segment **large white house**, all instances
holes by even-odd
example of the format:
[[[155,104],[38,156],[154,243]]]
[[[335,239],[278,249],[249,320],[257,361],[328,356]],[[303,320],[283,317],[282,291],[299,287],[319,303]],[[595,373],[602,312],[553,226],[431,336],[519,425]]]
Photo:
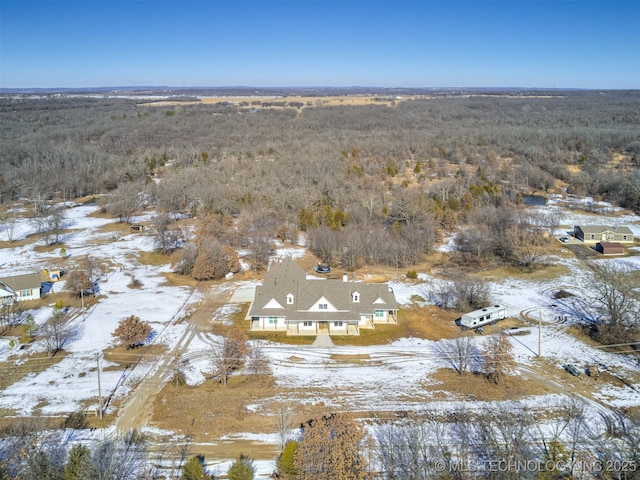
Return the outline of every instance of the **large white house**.
[[[36,273],[28,274],[0,278],[0,304],[11,304],[15,302],[38,299],[41,297],[41,279],[40,274]]]
[[[374,328],[375,324],[397,324],[398,305],[392,289],[386,284],[372,284],[348,281],[345,274],[342,280],[308,278],[304,270],[292,260],[286,259],[281,262],[273,265],[265,277],[262,285],[256,287],[255,295],[247,316],[251,323],[251,331],[286,331],[288,335],[315,335],[322,331],[335,335],[360,335],[360,328]]]

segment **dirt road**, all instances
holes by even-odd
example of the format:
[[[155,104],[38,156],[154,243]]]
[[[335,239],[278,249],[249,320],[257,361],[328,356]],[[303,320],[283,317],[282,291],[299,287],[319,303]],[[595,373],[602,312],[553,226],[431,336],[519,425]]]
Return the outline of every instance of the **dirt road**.
[[[187,319],[188,327],[184,333],[174,346],[158,357],[150,368],[143,360],[138,364],[137,369],[146,369],[147,373],[143,371],[134,371],[138,375],[144,375],[143,379],[130,394],[127,400],[119,410],[115,422],[116,430],[121,434],[147,425],[153,413],[152,406],[155,398],[173,375],[177,364],[192,340],[197,333],[208,330],[213,314],[219,307],[228,302],[235,285],[231,282],[225,282],[214,286],[203,292],[203,298],[191,316]],[[181,320],[181,313],[184,307],[184,303],[169,323],[166,328]],[[185,305],[199,287],[196,285]]]

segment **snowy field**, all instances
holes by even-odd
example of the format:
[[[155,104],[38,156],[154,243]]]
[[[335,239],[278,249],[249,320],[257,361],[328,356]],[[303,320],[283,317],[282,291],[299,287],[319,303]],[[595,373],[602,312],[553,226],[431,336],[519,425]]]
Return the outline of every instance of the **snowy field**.
[[[113,345],[112,333],[123,316],[136,315],[152,324],[156,343],[174,347],[184,336],[189,324],[178,321],[195,308],[202,294],[185,287],[168,286],[162,274],[170,271],[168,266],[147,266],[137,262],[135,252],[152,251],[154,246],[149,236],[139,233],[117,235],[100,229],[114,220],[91,217],[97,206],[75,206],[66,210],[66,232],[62,240],[71,263],[89,253],[93,258],[108,259],[112,267],[100,277],[100,301],[88,310],[84,321],[80,310],[73,312],[74,336],[65,348],[68,356],[42,373],[29,375],[0,392],[0,407],[17,411],[19,415],[33,414],[60,415],[79,410],[84,403],[97,400],[96,355]],[[392,410],[450,407],[451,401],[436,400],[425,394],[424,385],[434,385],[429,373],[451,366],[439,355],[440,343],[416,338],[406,338],[384,346],[322,348],[263,343],[264,351],[270,359],[277,385],[289,389],[310,392],[306,402],[355,411]],[[492,300],[507,306],[511,316],[518,316],[523,312],[541,322],[540,328],[542,355],[560,370],[566,363],[604,365],[621,375],[637,378],[638,364],[632,357],[612,354],[590,346],[564,333],[564,329],[577,320],[571,307],[551,297],[560,288],[574,287],[580,271],[580,261],[554,256],[552,247],[547,262],[566,265],[568,273],[549,281],[504,280],[491,282]],[[32,272],[55,266],[60,259],[56,252],[37,252],[32,243],[0,249],[0,277]],[[593,223],[630,226],[635,235],[640,236],[640,216],[618,214],[609,218],[562,208],[558,198],[541,210],[562,213],[560,235],[573,225]],[[101,390],[124,399],[136,381],[153,371],[153,363],[141,364],[132,372],[119,369],[102,359]],[[190,363],[186,371],[188,384],[202,383],[211,366],[207,357],[214,336],[193,336],[184,356]],[[427,300],[437,279],[420,273],[420,282],[390,282],[399,304],[408,306],[416,295]],[[631,387],[617,388],[611,386],[601,389],[597,399],[602,405],[615,408],[640,405],[640,382]],[[511,337],[517,359],[524,369],[532,365],[537,354],[538,332],[534,326],[529,334]],[[10,338],[0,338],[0,361],[24,362],[24,356],[45,349],[37,342],[27,350],[10,349]],[[238,291],[238,301],[246,300],[256,283],[236,281],[232,278],[218,288]],[[18,219],[10,236],[15,240],[24,240],[36,230],[28,220]],[[225,323],[240,306],[231,302],[216,311],[212,320]],[[238,434],[225,439],[241,438],[266,443],[277,443],[270,431],[260,435]],[[303,247],[279,247],[275,256],[299,258],[306,252]],[[640,270],[640,250],[635,248],[633,256],[606,261],[624,262]],[[555,395],[527,399],[531,407],[551,404]],[[42,324],[51,316],[51,308],[32,312],[37,323]],[[352,363],[335,360],[340,354],[366,357],[365,361]],[[261,474],[271,473],[272,462],[257,462]],[[142,288],[129,288],[133,276],[142,283]],[[267,405],[250,406],[255,412],[266,411]],[[7,240],[9,232],[0,229],[0,240]],[[55,284],[55,291],[64,289],[64,280]],[[467,406],[476,408],[491,407],[476,402]],[[451,250],[453,238],[440,249]]]

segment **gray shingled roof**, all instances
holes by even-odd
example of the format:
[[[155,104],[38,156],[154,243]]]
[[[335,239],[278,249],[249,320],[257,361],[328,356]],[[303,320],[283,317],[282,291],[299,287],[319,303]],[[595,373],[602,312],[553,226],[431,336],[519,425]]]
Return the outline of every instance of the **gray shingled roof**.
[[[345,282],[341,280],[322,279],[307,279],[305,271],[292,260],[287,259],[272,267],[265,277],[263,285],[256,287],[256,293],[248,316],[284,316],[288,321],[321,320],[359,320],[361,314],[373,315],[376,309],[389,310],[398,310],[397,302],[393,293],[387,284],[370,284],[358,282]],[[338,311],[307,311],[323,297]],[[277,301],[282,308],[265,308],[273,300]],[[352,293],[359,293],[359,302],[352,302]],[[287,304],[287,297],[290,294],[294,296],[294,304]]]
[[[40,274],[36,273],[26,274],[8,277],[0,278],[0,281],[15,291],[39,288],[41,287],[41,278]]]
[[[621,226],[615,227],[604,225],[585,225],[580,227],[585,234],[598,234],[603,233],[607,231],[612,231],[619,234],[633,234],[629,227],[625,226]]]

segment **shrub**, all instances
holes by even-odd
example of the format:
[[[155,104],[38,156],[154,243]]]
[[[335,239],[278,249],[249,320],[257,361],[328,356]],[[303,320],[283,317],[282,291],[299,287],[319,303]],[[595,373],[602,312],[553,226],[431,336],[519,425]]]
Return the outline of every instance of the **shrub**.
[[[236,461],[232,464],[227,473],[229,480],[253,480],[255,475],[255,467],[252,459],[248,457],[241,454]]]
[[[416,270],[410,270],[408,271],[407,271],[406,275],[408,279],[417,279],[418,275]]]
[[[184,386],[186,383],[186,377],[183,371],[181,370],[177,370],[174,374],[171,381],[171,384],[176,387]]]
[[[188,459],[185,463],[182,469],[180,480],[205,480],[209,478],[206,474],[202,464],[203,458],[199,456],[195,456]]]
[[[297,441],[292,440],[287,442],[281,454],[276,461],[276,469],[279,475],[283,476],[285,478],[295,478],[296,472],[294,461],[295,455],[299,445]]]
[[[85,429],[89,427],[89,425],[85,416],[84,412],[80,411],[76,411],[78,412],[73,412],[66,416],[62,423],[62,428],[77,429]]]

